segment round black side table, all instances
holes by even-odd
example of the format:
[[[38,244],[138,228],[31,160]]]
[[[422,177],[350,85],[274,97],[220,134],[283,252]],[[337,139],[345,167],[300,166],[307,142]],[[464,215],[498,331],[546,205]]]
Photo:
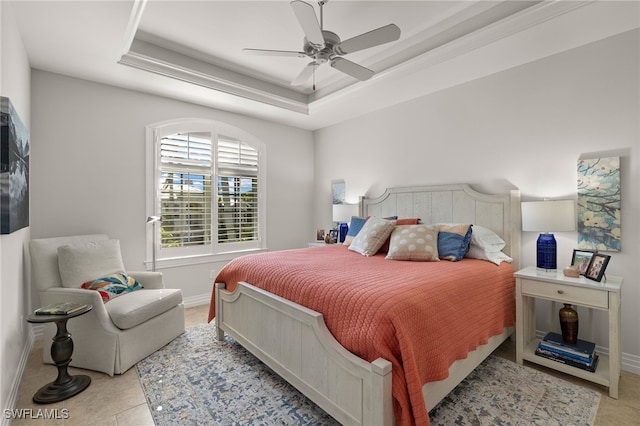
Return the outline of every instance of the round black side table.
[[[46,404],[58,402],[69,398],[81,392],[88,387],[91,381],[90,377],[86,375],[77,375],[73,376],[69,375],[67,368],[71,360],[71,356],[73,352],[73,342],[66,326],[67,320],[85,314],[91,310],[93,306],[89,305],[79,310],[70,314],[60,315],[41,315],[31,314],[27,317],[27,321],[31,323],[42,323],[55,322],[57,328],[57,332],[53,339],[51,347],[51,356],[58,370],[58,375],[56,380],[42,387],[34,394],[33,399],[34,403]]]

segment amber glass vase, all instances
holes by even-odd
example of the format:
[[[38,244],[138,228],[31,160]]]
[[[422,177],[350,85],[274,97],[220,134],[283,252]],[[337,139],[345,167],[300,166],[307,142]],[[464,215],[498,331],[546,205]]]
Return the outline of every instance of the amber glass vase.
[[[578,315],[577,311],[573,309],[571,304],[564,304],[564,307],[560,309],[559,314],[562,336],[564,342],[571,344],[577,344],[578,328]]]

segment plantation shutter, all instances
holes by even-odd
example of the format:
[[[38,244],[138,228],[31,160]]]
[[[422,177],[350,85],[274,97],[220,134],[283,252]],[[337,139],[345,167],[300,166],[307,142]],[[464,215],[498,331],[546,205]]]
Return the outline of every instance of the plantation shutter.
[[[162,224],[160,243],[162,248],[203,246],[211,244],[212,172],[212,156],[211,133],[207,132],[175,133],[161,138],[160,147],[160,199]]]
[[[258,151],[252,147],[234,138],[218,136],[217,159],[218,215],[218,243],[223,244],[258,240]]]

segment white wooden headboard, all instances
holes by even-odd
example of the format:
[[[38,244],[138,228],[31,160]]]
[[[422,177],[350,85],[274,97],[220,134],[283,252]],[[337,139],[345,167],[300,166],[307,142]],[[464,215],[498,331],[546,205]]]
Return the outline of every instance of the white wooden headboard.
[[[512,190],[507,194],[485,194],[475,191],[467,184],[457,184],[453,185],[399,187],[389,188],[379,198],[362,198],[360,208],[363,215],[367,216],[386,217],[396,215],[400,218],[420,218],[423,223],[469,223],[483,226],[495,232],[507,243],[503,251],[513,258],[513,264],[516,269],[520,267],[521,221],[520,190]]]

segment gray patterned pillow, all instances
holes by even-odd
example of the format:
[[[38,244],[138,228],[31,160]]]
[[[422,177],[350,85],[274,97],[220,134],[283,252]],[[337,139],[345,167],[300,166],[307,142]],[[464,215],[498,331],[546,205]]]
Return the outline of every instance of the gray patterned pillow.
[[[357,252],[365,256],[371,256],[375,255],[394,229],[396,221],[373,217],[370,217],[348,247],[349,250]]]

